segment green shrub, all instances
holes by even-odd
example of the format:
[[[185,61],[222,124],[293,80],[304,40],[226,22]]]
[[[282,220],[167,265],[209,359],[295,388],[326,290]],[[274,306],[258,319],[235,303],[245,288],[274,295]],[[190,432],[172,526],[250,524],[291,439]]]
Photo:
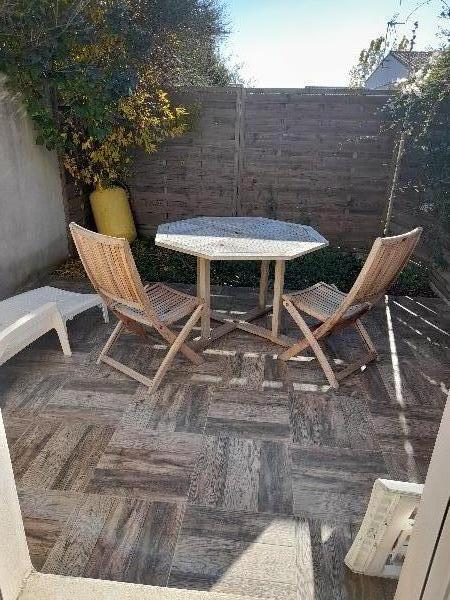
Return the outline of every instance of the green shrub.
[[[286,263],[285,288],[291,290],[302,289],[320,281],[336,284],[338,288],[345,292],[349,291],[360,271],[365,259],[364,255],[334,247],[328,247]],[[132,250],[138,270],[143,280],[173,283],[194,284],[196,280],[196,260],[193,256],[155,246],[154,240],[141,238],[132,243]],[[251,261],[212,261],[211,266],[211,285],[254,287],[259,286],[260,263]],[[390,291],[391,295],[433,296],[429,283],[429,269],[419,262],[410,262],[400,275]],[[79,277],[81,271],[79,262],[71,259],[56,271],[62,278]],[[273,270],[271,275],[273,280]]]
[[[360,271],[367,256],[333,247],[328,247],[291,261],[286,262],[285,288],[292,290],[305,288],[319,281],[336,284],[338,288],[345,292],[349,291]],[[138,269],[144,280],[192,284],[196,282],[196,261],[195,257],[155,246],[153,240],[139,239],[132,244],[132,249]],[[260,263],[251,261],[212,261],[211,266],[211,284],[216,285],[257,287],[259,283]],[[389,292],[395,295],[432,296],[433,294],[429,286],[429,273],[427,268],[419,262],[410,262]]]

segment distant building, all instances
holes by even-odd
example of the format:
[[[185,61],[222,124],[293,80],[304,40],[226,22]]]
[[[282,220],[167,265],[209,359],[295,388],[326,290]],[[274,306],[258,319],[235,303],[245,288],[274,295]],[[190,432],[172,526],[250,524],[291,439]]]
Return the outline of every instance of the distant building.
[[[407,79],[412,74],[427,64],[433,52],[415,51],[391,51],[380,63],[366,81],[364,85],[365,89],[378,90],[387,90],[396,88],[401,80]]]

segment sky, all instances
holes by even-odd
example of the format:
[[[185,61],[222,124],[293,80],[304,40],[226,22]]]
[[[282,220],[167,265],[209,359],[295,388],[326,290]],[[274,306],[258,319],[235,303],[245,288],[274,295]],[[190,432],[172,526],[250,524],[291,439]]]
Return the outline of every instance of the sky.
[[[255,87],[301,87],[309,85],[343,86],[348,84],[348,73],[363,48],[367,47],[371,40],[385,33],[387,22],[398,13],[397,21],[407,21],[397,27],[397,37],[410,34],[414,21],[419,20],[415,50],[426,50],[439,46],[439,40],[436,36],[439,26],[438,16],[441,5],[440,0],[430,0],[422,5],[410,17],[410,13],[424,0],[222,0],[232,33],[224,44],[224,52],[232,62],[242,65],[241,72],[246,82]]]

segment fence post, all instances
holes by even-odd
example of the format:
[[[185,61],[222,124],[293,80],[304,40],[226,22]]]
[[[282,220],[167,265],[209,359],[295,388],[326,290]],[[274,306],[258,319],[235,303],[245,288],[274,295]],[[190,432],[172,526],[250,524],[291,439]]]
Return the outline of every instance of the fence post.
[[[235,129],[235,144],[234,167],[234,179],[233,202],[233,210],[235,216],[239,216],[242,212],[240,199],[243,162],[245,126],[244,124],[246,89],[241,85],[236,87],[236,106]]]

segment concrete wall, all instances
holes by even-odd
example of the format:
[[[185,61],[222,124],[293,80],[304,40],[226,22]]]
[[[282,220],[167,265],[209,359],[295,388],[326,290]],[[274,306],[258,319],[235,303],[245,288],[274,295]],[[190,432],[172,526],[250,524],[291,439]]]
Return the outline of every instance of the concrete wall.
[[[68,253],[68,248],[62,192],[58,163],[56,155],[35,144],[33,127],[20,106],[5,89],[4,84],[0,80],[0,299],[12,294],[19,288],[49,268],[64,260]]]

